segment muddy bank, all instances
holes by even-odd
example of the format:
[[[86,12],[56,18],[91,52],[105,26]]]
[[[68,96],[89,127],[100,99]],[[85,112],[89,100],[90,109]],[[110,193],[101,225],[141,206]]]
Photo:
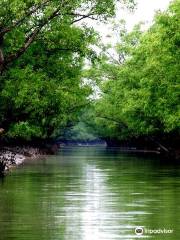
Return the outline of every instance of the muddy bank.
[[[42,147],[22,146],[10,146],[12,147],[6,146],[1,146],[0,149],[0,175],[2,175],[12,168],[17,166],[23,163],[26,159],[37,158],[43,155],[47,155],[54,154],[58,151],[58,146],[53,146],[55,145],[51,146]]]

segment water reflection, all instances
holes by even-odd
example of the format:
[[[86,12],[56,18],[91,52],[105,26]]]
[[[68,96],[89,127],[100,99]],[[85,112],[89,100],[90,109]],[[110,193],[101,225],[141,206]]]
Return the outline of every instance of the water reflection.
[[[104,149],[86,148],[65,149],[60,152],[59,156],[41,160],[29,162],[11,173],[0,186],[0,239],[5,240],[13,239],[22,240],[60,240],[97,240],[138,239],[134,232],[136,226],[142,226],[151,229],[163,228],[174,229],[174,235],[169,235],[140,236],[144,239],[150,237],[153,239],[167,239],[176,240],[180,238],[179,225],[180,210],[178,205],[180,194],[180,171],[177,165],[169,164],[162,165],[158,159],[146,159],[123,155],[113,151],[108,152]]]

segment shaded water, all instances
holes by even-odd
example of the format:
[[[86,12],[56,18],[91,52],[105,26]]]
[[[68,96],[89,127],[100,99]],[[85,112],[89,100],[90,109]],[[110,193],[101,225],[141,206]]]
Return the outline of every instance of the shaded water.
[[[148,238],[153,239],[167,239],[176,240],[180,239],[180,167],[171,163],[166,163],[162,164],[162,161],[152,158],[145,159],[119,153],[115,150],[108,151],[104,148],[80,148],[65,148],[61,150],[58,156],[52,156],[47,159],[35,160],[28,162],[11,172],[5,179],[0,182],[0,240],[89,240],[144,239]],[[173,229],[173,234],[145,234],[139,237],[133,232],[137,226],[141,226],[145,229]]]

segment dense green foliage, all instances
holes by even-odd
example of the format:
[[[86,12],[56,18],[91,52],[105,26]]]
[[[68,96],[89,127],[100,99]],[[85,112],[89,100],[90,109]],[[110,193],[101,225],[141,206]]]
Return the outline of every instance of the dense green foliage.
[[[85,58],[93,59],[94,55],[93,51],[90,49],[90,45],[95,43],[96,36],[95,32],[84,24],[80,25],[74,24],[84,19],[105,19],[114,15],[115,0],[95,0],[91,1],[85,0],[52,1],[46,0],[30,0],[26,1],[16,0],[4,0],[0,2],[0,70],[1,74],[0,79],[0,127],[4,129],[4,138],[19,138],[29,140],[36,138],[41,138],[45,139],[55,137],[64,132],[64,128],[71,126],[76,122],[79,111],[89,101],[87,97],[91,92],[91,88],[82,82],[82,71]],[[134,1],[122,1],[131,7]]]
[[[76,112],[79,106],[87,103],[86,97],[89,93],[89,89],[85,86],[81,88],[80,84],[81,76],[82,58],[81,54],[75,54],[75,52],[70,51],[66,52],[60,51],[56,51],[52,45],[48,46],[48,42],[39,40],[39,42],[35,43],[32,48],[27,51],[27,54],[23,55],[19,61],[5,74],[5,80],[1,94],[1,114],[2,112],[1,118],[2,126],[9,130],[7,134],[11,137],[15,137],[17,135],[21,137],[30,139],[32,136],[45,138],[56,135],[60,130],[76,117]],[[85,48],[84,43],[80,44],[79,40],[66,38],[65,41],[72,41],[73,46],[72,47]],[[88,36],[85,37],[83,33],[77,29],[70,29],[69,34],[79,34],[86,39],[88,43]],[[57,41],[61,41],[58,37]]]
[[[116,47],[116,50],[118,58],[115,60],[111,58],[105,53],[102,54],[100,63],[90,70],[87,74],[91,78],[97,81],[102,93],[100,98],[96,100],[92,110],[87,115],[86,119],[90,125],[96,126],[96,133],[104,138],[124,139],[146,135],[168,134],[179,131],[180,123],[180,107],[179,103],[180,83],[180,1],[176,0],[170,6],[168,10],[162,13],[158,13],[155,18],[153,24],[147,32],[140,32],[140,27],[136,26],[133,32],[121,31],[120,40]]]
[[[116,51],[115,58],[111,58],[104,46],[102,54],[98,57],[91,47],[94,44],[98,44],[98,36],[93,29],[84,24],[75,24],[86,19],[96,19],[105,20],[114,15],[116,1],[112,0],[80,0],[68,1],[30,0],[26,1],[12,0],[2,0],[0,4],[0,116],[0,128],[6,130],[0,135],[7,139],[23,139],[28,140],[53,138],[58,137],[62,138],[67,133],[74,134],[75,138],[93,138],[94,136],[88,133],[83,123],[78,124],[78,120],[87,122],[97,136],[106,139],[127,139],[133,137],[178,133],[179,129],[180,109],[179,103],[180,63],[180,0],[174,0],[167,11],[157,13],[153,24],[148,31],[142,32],[140,26],[136,26],[132,32],[128,33],[125,27],[121,27],[119,35],[120,39],[114,50]],[[102,96],[97,99],[88,97],[98,85]],[[92,68],[84,72],[85,59],[92,61]],[[130,8],[134,5],[134,1],[128,0],[121,0]],[[66,131],[69,127],[72,131]]]

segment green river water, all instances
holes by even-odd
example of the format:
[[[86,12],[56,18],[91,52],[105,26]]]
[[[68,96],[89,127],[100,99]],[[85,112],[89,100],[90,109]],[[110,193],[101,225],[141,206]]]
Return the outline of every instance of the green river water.
[[[0,179],[0,240],[115,240],[119,239],[128,240],[135,239],[180,240],[180,165],[170,162],[166,162],[153,157],[146,158],[123,154],[114,149],[107,150],[103,147],[73,147],[71,148],[62,148],[57,156],[51,156],[45,159],[34,160],[30,160],[12,171],[3,179]],[[134,231],[137,226],[143,227],[144,234],[137,236]],[[154,233],[146,232],[155,229],[160,231],[171,230],[171,233]]]

